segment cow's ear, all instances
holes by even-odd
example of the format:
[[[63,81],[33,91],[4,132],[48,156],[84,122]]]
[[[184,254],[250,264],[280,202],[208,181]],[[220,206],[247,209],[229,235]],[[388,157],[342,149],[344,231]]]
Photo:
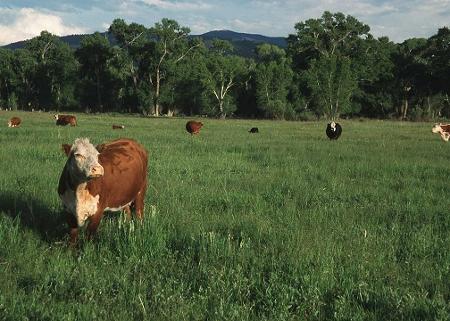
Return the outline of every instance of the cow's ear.
[[[100,144],[96,146],[97,151],[100,153],[102,152],[105,147],[105,144]]]
[[[69,156],[71,148],[72,148],[72,145],[68,144],[62,144],[62,149],[66,155],[67,156]]]

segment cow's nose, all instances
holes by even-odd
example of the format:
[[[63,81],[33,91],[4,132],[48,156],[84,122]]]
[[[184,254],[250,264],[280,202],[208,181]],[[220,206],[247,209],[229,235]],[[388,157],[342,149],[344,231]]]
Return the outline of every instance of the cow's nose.
[[[96,165],[98,166],[94,166],[91,168],[90,175],[92,177],[98,177],[103,176],[104,172],[104,168],[100,165]]]

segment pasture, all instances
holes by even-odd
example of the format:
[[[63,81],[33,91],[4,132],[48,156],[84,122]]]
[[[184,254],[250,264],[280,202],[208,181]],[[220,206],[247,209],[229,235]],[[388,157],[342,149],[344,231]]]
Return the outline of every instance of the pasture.
[[[199,136],[191,137],[185,130],[186,119],[150,118],[77,114],[79,127],[56,127],[50,113],[0,112],[0,320],[450,320],[450,145],[431,132],[432,124],[383,121],[340,121],[344,131],[339,141],[329,141],[325,135],[326,122],[300,122],[202,119],[204,125]],[[144,221],[126,221],[120,213],[104,215],[97,238],[91,241],[81,239],[78,250],[67,249],[66,225],[57,191],[58,180],[66,159],[60,144],[73,142],[76,137],[89,137],[94,144],[121,137],[135,138],[149,150],[149,178]],[[22,118],[21,128],[7,128],[7,121],[13,114]],[[111,130],[111,124],[125,124],[125,130]],[[248,134],[250,127],[258,127],[260,134]]]

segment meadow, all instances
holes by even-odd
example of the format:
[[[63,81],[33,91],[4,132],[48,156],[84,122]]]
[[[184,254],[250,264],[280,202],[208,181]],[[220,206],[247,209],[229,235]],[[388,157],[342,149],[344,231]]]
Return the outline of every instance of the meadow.
[[[450,173],[450,145],[431,132],[432,123],[342,120],[343,133],[339,141],[329,141],[325,135],[326,122],[303,122],[201,119],[205,125],[198,137],[191,137],[184,128],[187,118],[146,118],[118,115],[77,115],[79,127],[56,127],[50,113],[3,112],[0,117],[0,320],[450,320],[450,310]],[[97,237],[91,241],[81,239],[76,250],[67,247],[67,229],[57,191],[58,179],[66,160],[60,144],[73,142],[76,137],[89,137],[94,144],[121,137],[135,138],[149,150],[148,187],[144,222],[126,221],[121,213],[108,213],[102,220]],[[6,128],[6,122],[14,114],[23,119],[21,128]],[[125,124],[125,130],[111,130],[111,124]],[[260,134],[248,134],[249,127],[259,127]]]

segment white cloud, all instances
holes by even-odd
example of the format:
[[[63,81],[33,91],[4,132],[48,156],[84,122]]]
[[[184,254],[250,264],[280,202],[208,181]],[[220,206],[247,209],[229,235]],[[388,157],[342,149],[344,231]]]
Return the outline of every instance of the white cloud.
[[[142,0],[142,2],[148,5],[157,7],[162,9],[171,10],[204,10],[209,9],[212,7],[210,4],[201,2],[183,2],[175,1],[175,2],[164,0]]]
[[[40,34],[41,30],[46,30],[51,33],[60,36],[72,34],[77,34],[85,32],[85,29],[78,27],[65,25],[61,17],[55,14],[45,13],[32,8],[10,9],[0,8],[0,15],[4,21],[10,21],[7,23],[0,22],[0,46],[14,42],[32,38]]]

